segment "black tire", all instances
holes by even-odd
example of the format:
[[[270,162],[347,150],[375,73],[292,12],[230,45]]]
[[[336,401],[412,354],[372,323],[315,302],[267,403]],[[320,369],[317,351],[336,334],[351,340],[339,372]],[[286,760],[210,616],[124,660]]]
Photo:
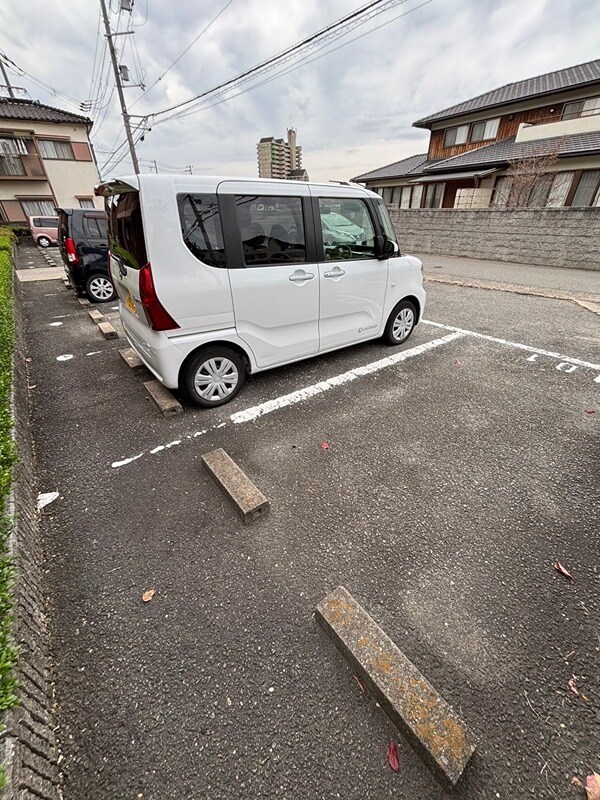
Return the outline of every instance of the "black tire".
[[[417,312],[413,303],[407,300],[403,300],[395,306],[389,317],[382,337],[385,343],[389,345],[396,346],[402,344],[408,340],[417,322]],[[397,320],[399,324],[396,324]]]
[[[210,345],[197,351],[187,363],[183,371],[181,381],[182,388],[191,402],[200,407],[208,408],[220,406],[232,400],[240,391],[245,381],[246,371],[243,358],[233,349],[220,345]],[[206,392],[208,396],[211,392],[210,379],[211,369],[214,373],[215,366],[218,370],[223,369],[225,380],[220,383],[220,389],[216,388],[212,391],[220,396],[215,399],[200,394],[199,387],[196,382],[198,377],[202,377],[206,382]],[[213,361],[212,365],[201,369],[208,361]],[[224,396],[220,395],[223,390],[229,392]],[[229,365],[222,363],[229,361]]]
[[[37,245],[45,249],[51,246],[51,241],[48,237],[44,236],[40,236],[37,240]]]
[[[113,284],[109,277],[103,273],[93,273],[86,279],[85,290],[88,297],[93,303],[106,302],[114,301],[116,295]]]

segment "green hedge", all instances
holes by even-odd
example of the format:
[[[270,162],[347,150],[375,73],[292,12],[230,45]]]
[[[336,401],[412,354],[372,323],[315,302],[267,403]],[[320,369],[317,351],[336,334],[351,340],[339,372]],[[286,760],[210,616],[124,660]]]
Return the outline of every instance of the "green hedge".
[[[7,513],[7,503],[11,487],[12,469],[15,462],[15,451],[12,435],[12,422],[10,405],[12,381],[12,362],[14,333],[12,279],[12,245],[15,237],[10,230],[0,229],[0,712],[17,704],[15,667],[16,661],[16,651],[11,642],[11,623],[13,564],[9,555],[8,542],[11,531],[12,521]],[[4,770],[0,768],[0,788],[5,784]]]

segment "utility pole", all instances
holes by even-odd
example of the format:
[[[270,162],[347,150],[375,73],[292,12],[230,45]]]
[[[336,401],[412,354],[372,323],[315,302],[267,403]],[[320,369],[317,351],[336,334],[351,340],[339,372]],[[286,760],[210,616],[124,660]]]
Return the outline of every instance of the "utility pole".
[[[111,32],[105,0],[100,0],[101,8],[106,32],[106,36],[112,63],[115,79],[117,91],[121,107],[125,130],[129,146],[129,149],[135,173],[139,174],[140,170],[130,125],[130,118],[128,114],[124,96],[120,73],[113,41],[113,35]]]
[[[5,83],[8,89],[9,95],[13,99],[15,96],[14,92],[6,71],[4,61],[0,56],[0,66],[4,77]]]

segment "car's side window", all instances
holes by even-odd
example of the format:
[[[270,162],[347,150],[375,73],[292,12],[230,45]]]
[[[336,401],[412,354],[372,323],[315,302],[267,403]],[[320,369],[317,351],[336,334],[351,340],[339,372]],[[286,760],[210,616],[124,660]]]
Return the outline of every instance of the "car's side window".
[[[384,233],[387,240],[397,243],[397,238],[386,204],[381,198],[376,198],[376,206]],[[399,252],[395,254],[399,257]]]
[[[376,257],[375,246],[375,229],[367,205],[363,200],[356,198],[318,198],[319,210],[325,261],[372,259]]]
[[[304,219],[301,198],[285,196],[239,196],[235,197],[237,219],[242,242],[245,265],[249,267],[301,263],[306,262],[306,244]]]
[[[220,212],[216,195],[190,194],[179,194],[177,198],[182,235],[185,244],[192,254],[198,259],[209,266],[225,268],[226,262]]]
[[[98,239],[105,240],[107,236],[106,223],[104,219],[102,218],[88,216],[84,216],[83,221],[85,235],[89,239]]]

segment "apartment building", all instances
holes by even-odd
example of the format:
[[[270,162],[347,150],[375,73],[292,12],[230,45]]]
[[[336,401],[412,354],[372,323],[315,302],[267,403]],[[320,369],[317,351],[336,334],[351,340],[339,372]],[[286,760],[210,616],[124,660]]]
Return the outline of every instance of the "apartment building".
[[[391,206],[403,208],[471,208],[492,206],[571,207],[600,206],[600,63],[599,59],[503,86],[417,120],[413,126],[431,131],[428,151],[373,170],[353,179],[378,192]]]
[[[295,129],[288,129],[287,134],[287,142],[281,138],[277,139],[273,137],[262,137],[257,146],[259,178],[269,178],[303,180],[308,180],[308,174],[302,167],[302,148],[297,145],[296,139],[297,135]]]
[[[0,101],[0,220],[13,223],[26,222],[29,215],[54,215],[56,206],[69,207],[102,208],[102,199],[94,196],[93,187],[100,180],[89,138],[92,121],[85,117],[27,99],[2,97]]]

